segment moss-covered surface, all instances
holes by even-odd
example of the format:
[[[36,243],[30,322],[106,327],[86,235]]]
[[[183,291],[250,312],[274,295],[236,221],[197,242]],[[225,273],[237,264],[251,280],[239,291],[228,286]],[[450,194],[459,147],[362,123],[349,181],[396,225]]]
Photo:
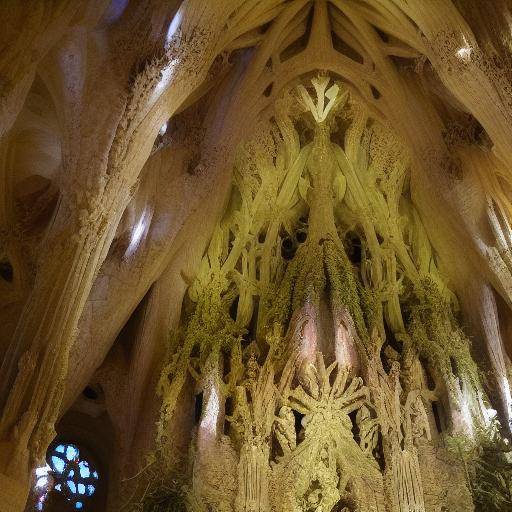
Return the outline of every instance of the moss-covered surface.
[[[208,352],[211,347],[225,348],[227,349],[232,346],[233,342],[237,340],[240,330],[235,321],[231,317],[229,313],[230,307],[234,297],[233,295],[224,291],[219,284],[213,278],[210,285],[205,287],[203,292],[199,297],[193,312],[188,320],[184,337],[184,345],[192,347],[200,347],[201,359],[206,357]]]
[[[329,240],[324,243],[325,265],[328,274],[332,305],[333,309],[347,308],[354,322],[358,335],[365,345],[369,343],[368,327],[365,321],[365,315],[364,311],[370,312],[369,305],[366,301],[370,296],[363,292],[363,286],[358,280],[355,274],[352,266],[342,246],[334,243],[334,241]]]
[[[293,259],[288,264],[281,282],[275,284],[272,290],[267,294],[266,299],[270,306],[266,321],[267,328],[277,324],[284,334],[293,312],[301,308],[308,302],[314,305],[318,305],[321,293],[325,288],[326,281],[324,269],[322,248],[319,244],[307,243],[298,249]]]
[[[182,335],[174,333],[178,338],[177,343],[171,343],[174,353],[167,356],[168,364],[164,367],[159,381],[158,390],[162,398],[160,417],[157,423],[157,449],[160,453],[162,462],[166,457],[168,436],[167,432],[168,426],[173,415],[182,389],[185,384],[189,370],[190,360],[195,349],[198,349],[199,361],[199,367],[203,366],[212,351],[219,353],[223,351],[229,353],[234,344],[239,340],[242,331],[229,314],[229,309],[234,297],[220,284],[212,279],[210,286],[206,286],[200,295],[192,312],[185,322],[185,328]],[[178,349],[173,348],[177,345]]]
[[[281,333],[285,332],[294,311],[299,310],[307,304],[317,306],[321,296],[326,291],[332,310],[347,309],[354,322],[357,333],[366,348],[369,343],[369,334],[371,327],[377,323],[378,304],[376,295],[370,290],[366,289],[359,280],[340,242],[336,243],[333,239],[324,239],[319,242],[307,244],[299,248],[293,260],[288,264],[283,279],[275,289],[274,296],[270,295],[266,298],[271,304],[268,315],[267,322],[268,327],[277,324],[281,329]]]
[[[357,130],[351,132],[347,147],[333,150],[325,125],[316,135],[312,148],[300,147],[290,118],[284,125],[275,159],[258,158],[249,166],[242,162],[234,184],[232,201],[210,244],[190,293],[194,306],[182,322],[182,329],[161,380],[162,418],[171,418],[180,392],[191,372],[199,380],[198,373],[208,374],[219,359],[220,352],[236,354],[242,367],[242,335],[251,343],[255,337],[260,348],[267,342],[269,352],[260,351],[282,365],[289,347],[288,339],[293,316],[306,308],[320,311],[326,299],[334,315],[350,316],[357,336],[353,336],[364,369],[364,359],[382,363],[375,356],[378,342],[374,334],[376,327],[382,337],[391,331],[400,342],[394,345],[388,340],[393,359],[403,364],[404,375],[407,371],[407,359],[425,359],[455,397],[459,398],[468,391],[475,404],[481,391],[480,376],[471,355],[470,341],[463,332],[438,284],[443,282],[434,267],[432,250],[418,218],[408,220],[408,235],[398,211],[406,167],[401,155],[391,162],[381,158],[386,152],[379,147],[379,180],[375,169],[370,169],[367,152],[371,150],[364,139],[366,115],[361,114]],[[510,470],[506,455],[498,455],[482,443],[481,451],[467,462],[476,504],[483,504],[479,510],[509,510]],[[163,485],[151,486],[140,511],[180,510],[180,492]],[[342,243],[339,233],[358,229],[361,254],[350,254],[349,242]],[[166,420],[159,423],[159,441],[166,437]],[[230,371],[230,385],[245,377]],[[308,233],[301,241],[295,236],[299,228]],[[336,178],[343,178],[344,187],[335,187]],[[334,207],[340,207],[340,219],[334,216]],[[415,214],[411,206],[404,217]],[[293,139],[293,152],[286,144]],[[236,315],[232,306],[239,300]],[[165,441],[158,446],[165,452]]]
[[[435,282],[427,276],[421,280],[421,285],[416,288],[415,292],[416,300],[411,309],[411,317],[408,328],[412,341],[420,356],[424,358],[450,382],[454,377],[465,378],[476,390],[481,388],[477,367],[471,355],[471,342],[458,325],[454,317],[450,306],[443,298]],[[459,375],[453,375],[453,361],[455,362]]]

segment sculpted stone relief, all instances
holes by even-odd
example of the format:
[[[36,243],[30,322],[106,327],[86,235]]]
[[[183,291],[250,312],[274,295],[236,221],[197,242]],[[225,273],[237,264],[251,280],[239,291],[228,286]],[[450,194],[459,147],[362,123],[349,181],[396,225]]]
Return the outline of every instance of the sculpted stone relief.
[[[160,512],[163,507],[192,511],[287,510],[512,511],[512,397],[510,389],[512,342],[512,203],[510,4],[502,0],[70,0],[2,1],[0,9],[0,217],[0,512],[22,511],[32,478],[68,415],[85,411],[84,431],[105,441],[104,464],[116,472],[105,497],[106,509]],[[87,388],[102,390],[95,404],[83,402]]]
[[[188,290],[190,303],[179,331],[158,385],[162,400],[155,462],[169,468],[173,462],[165,459],[173,440],[168,435],[183,387],[193,382],[203,401],[188,464],[191,477],[185,483],[187,506],[193,510],[258,511],[398,511],[471,510],[471,497],[461,461],[454,457],[449,468],[422,456],[428,452],[451,458],[441,438],[443,430],[475,438],[475,424],[484,429],[489,424],[479,377],[469,351],[470,344],[455,320],[456,298],[445,284],[428,239],[408,192],[409,159],[399,139],[387,128],[373,119],[343,84],[323,74],[290,86],[278,101],[272,118],[258,127],[257,135],[240,149],[235,168],[233,190],[224,218],[217,226],[197,277]],[[445,492],[444,502],[425,493],[424,480]],[[456,506],[446,498],[453,483],[461,488]]]

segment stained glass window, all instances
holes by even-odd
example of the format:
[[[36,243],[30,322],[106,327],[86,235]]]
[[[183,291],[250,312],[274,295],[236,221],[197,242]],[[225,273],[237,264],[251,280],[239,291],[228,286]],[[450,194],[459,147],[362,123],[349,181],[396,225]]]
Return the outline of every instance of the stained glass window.
[[[36,480],[35,487],[36,495],[35,510],[44,512],[46,503],[51,492],[60,493],[70,505],[70,509],[87,511],[88,500],[96,493],[99,477],[98,472],[87,457],[82,455],[79,448],[73,444],[59,443],[50,448],[47,454],[47,465],[36,469]]]

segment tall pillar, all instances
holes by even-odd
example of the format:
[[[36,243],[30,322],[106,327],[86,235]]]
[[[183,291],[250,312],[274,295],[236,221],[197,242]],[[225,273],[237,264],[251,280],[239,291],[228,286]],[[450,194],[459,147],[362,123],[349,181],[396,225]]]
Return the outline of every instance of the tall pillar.
[[[20,481],[9,477],[2,473],[0,473],[0,512],[22,512],[24,511],[29,491],[29,482]]]

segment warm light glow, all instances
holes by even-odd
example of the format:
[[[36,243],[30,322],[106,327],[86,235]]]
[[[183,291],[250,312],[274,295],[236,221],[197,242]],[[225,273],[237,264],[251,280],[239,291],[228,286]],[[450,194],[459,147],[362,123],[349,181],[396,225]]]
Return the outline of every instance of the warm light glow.
[[[301,352],[305,359],[312,361],[314,361],[318,343],[317,336],[318,336],[317,331],[316,313],[312,305],[309,303],[304,307],[305,319],[302,328],[302,341]]]
[[[136,251],[140,244],[149,226],[149,212],[145,208],[141,216],[133,229],[129,245],[125,253],[125,257],[130,257]]]
[[[347,369],[350,371],[354,371],[359,366],[357,352],[352,336],[345,324],[341,319],[335,320],[335,330],[334,334],[335,338],[335,356],[340,369]]]
[[[165,135],[166,132],[168,127],[168,122],[165,122],[162,126],[159,131],[159,135],[161,136]]]
[[[218,395],[216,389],[212,388],[207,401],[206,406],[203,417],[201,421],[201,428],[210,434],[215,435],[217,426],[217,422],[220,409],[220,404]]]
[[[464,38],[464,46],[458,49],[456,53],[457,57],[462,60],[466,62],[470,61],[471,59],[472,49],[469,45],[465,37]]]
[[[180,9],[178,11],[173,18],[169,26],[166,36],[166,44],[168,45],[176,34],[181,24],[182,17],[182,13]]]
[[[160,73],[160,79],[155,88],[151,96],[150,103],[152,103],[156,101],[162,93],[169,85],[173,76],[174,76],[174,71],[179,61],[178,59],[172,59],[167,65]]]
[[[505,397],[506,404],[508,417],[510,424],[512,421],[512,398],[508,381],[507,377],[503,377],[502,380],[502,386]]]

